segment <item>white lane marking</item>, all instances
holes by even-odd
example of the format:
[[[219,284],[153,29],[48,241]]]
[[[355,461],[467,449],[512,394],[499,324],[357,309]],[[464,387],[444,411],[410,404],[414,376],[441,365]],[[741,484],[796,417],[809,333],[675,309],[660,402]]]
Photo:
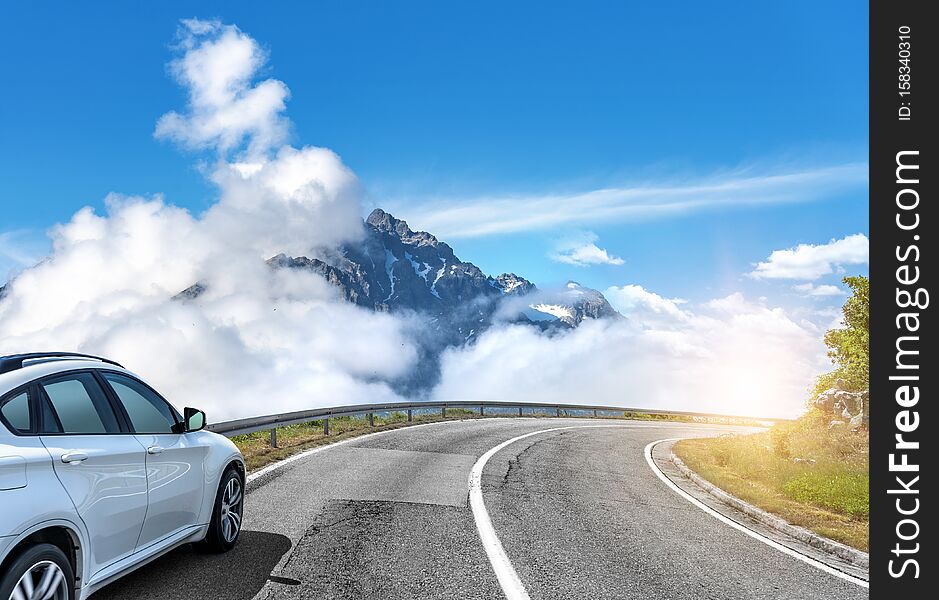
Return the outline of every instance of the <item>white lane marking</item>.
[[[489,422],[502,420],[507,422],[511,420],[535,421],[540,417],[487,417],[467,420],[452,420],[418,424],[370,433],[316,447],[291,456],[266,466],[248,475],[245,482],[249,483],[271,472],[325,450],[353,442],[365,440],[374,437],[406,430],[413,430],[418,428],[459,423],[485,421]],[[619,424],[583,426],[574,427],[631,427],[640,428],[657,426],[658,424],[647,424],[643,422],[627,422]]]
[[[668,438],[652,442],[645,447],[645,455],[646,461],[654,473],[670,488],[679,495],[694,505],[725,524],[794,558],[839,578],[865,588],[869,588],[869,582],[833,568],[821,562],[776,542],[732,520],[701,502],[680,488],[663,473],[654,462],[652,455],[653,447],[659,443],[678,440],[683,438]]]
[[[484,468],[489,459],[504,448],[517,441],[540,434],[570,429],[610,427],[619,428],[630,428],[630,425],[614,425],[582,425],[558,427],[535,431],[512,438],[492,448],[480,457],[471,470],[469,481],[469,498],[472,511],[483,546],[507,600],[529,600],[529,596],[517,573],[511,563],[494,529],[483,499],[481,484],[481,479]]]
[[[470,487],[470,501],[476,523],[491,563],[498,574],[499,570],[489,550],[482,528],[484,522],[501,556],[500,560],[511,571],[519,585],[522,595],[510,596],[506,593],[507,597],[511,600],[530,598],[522,586],[495,533],[482,499],[481,486],[482,470],[489,458],[503,448],[514,442],[537,434],[566,429],[612,427],[642,429],[674,425],[678,423],[651,423],[627,421],[623,423],[609,424],[568,426],[536,431],[513,438],[492,449],[477,461],[471,472],[469,483]],[[320,452],[349,443],[404,430],[465,422],[461,420],[454,420],[421,424],[366,434],[311,449],[276,462],[248,475],[245,482],[249,483],[269,473]],[[474,419],[474,421],[494,421],[504,419],[500,417],[491,417],[484,419]],[[475,479],[476,485],[477,495],[473,494]],[[533,416],[522,420],[536,420]],[[723,431],[719,426],[717,429]]]

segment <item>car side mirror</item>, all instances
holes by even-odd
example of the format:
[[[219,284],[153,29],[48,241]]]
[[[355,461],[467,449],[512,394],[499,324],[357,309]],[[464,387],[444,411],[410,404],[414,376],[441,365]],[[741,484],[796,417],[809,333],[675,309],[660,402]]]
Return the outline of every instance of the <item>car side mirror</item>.
[[[189,407],[184,408],[184,414],[185,432],[194,432],[204,429],[206,425],[206,416],[203,411]]]

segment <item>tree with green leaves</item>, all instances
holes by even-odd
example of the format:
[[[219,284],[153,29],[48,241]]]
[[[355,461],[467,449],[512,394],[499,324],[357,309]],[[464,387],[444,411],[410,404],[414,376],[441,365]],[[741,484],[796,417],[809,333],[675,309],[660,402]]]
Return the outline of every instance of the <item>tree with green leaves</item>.
[[[828,355],[836,369],[819,377],[815,387],[816,394],[834,386],[839,379],[843,381],[843,388],[847,391],[863,391],[869,388],[869,318],[870,296],[868,276],[844,277],[843,282],[851,288],[852,294],[845,303],[842,309],[843,317],[841,327],[829,330],[825,335],[824,342],[829,349]]]

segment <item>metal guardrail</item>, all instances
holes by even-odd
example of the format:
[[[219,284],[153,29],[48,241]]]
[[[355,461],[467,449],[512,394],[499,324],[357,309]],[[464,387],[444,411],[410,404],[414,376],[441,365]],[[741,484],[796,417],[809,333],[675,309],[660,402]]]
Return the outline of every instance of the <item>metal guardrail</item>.
[[[728,415],[709,413],[626,407],[565,404],[494,401],[465,401],[440,402],[406,402],[341,406],[254,417],[209,424],[205,429],[230,437],[266,430],[270,432],[271,446],[277,447],[276,428],[322,420],[325,434],[329,435],[329,418],[367,414],[369,424],[373,426],[373,414],[378,413],[406,413],[408,422],[413,421],[413,412],[418,411],[439,410],[444,418],[448,408],[478,409],[480,416],[485,416],[487,408],[500,410],[499,414],[517,410],[518,416],[522,416],[525,410],[539,414],[553,414],[557,417],[578,415],[572,413],[587,414],[597,418],[602,417],[614,418],[609,413],[621,413],[615,418],[622,418],[625,413],[672,416],[732,421],[749,421],[774,423],[788,421],[789,419]]]

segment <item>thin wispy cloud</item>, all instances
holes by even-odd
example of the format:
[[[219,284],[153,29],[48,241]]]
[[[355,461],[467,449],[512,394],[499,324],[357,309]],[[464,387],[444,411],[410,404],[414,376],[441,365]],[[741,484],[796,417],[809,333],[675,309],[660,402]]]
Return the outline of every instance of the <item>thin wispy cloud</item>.
[[[814,280],[827,275],[844,271],[844,265],[867,265],[869,258],[869,241],[866,235],[858,233],[838,240],[832,240],[826,244],[801,244],[793,248],[773,251],[766,261],[758,263],[750,276],[757,279],[789,279]]]
[[[38,261],[39,255],[34,254],[28,250],[25,250],[23,241],[27,234],[24,231],[14,231],[0,232],[0,261],[10,263],[21,267],[30,266]]]
[[[0,231],[0,286],[4,285],[8,279],[14,276],[17,272],[30,267],[39,262],[48,251],[48,240],[36,232],[28,230],[11,230],[9,231]]]
[[[477,198],[435,199],[420,204],[410,212],[421,216],[414,222],[422,229],[432,231],[443,238],[466,238],[550,229],[562,226],[586,226],[600,223],[623,222],[680,215],[710,208],[818,201],[849,190],[860,189],[867,184],[867,163],[848,163],[840,165],[794,171],[754,174],[747,172],[717,178],[671,183],[613,187],[568,194],[553,193],[511,196],[486,196]]]

